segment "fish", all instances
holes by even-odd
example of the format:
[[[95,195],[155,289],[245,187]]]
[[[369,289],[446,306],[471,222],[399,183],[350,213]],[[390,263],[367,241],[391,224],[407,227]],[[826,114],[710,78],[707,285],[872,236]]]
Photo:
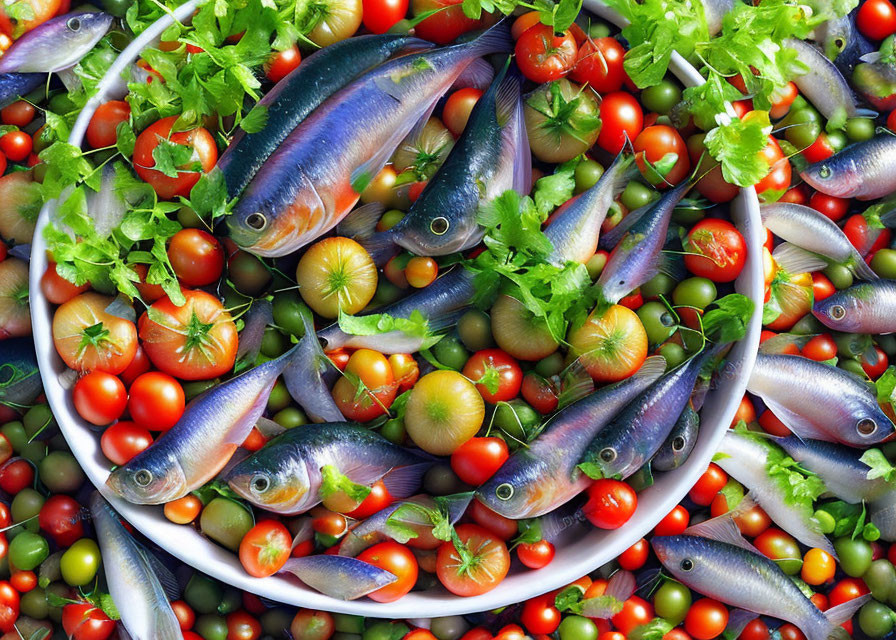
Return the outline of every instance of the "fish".
[[[813,188],[827,195],[843,198],[855,198],[861,200],[873,200],[896,192],[896,167],[893,163],[896,156],[896,136],[888,133],[880,133],[867,140],[851,144],[827,159],[811,164],[800,172],[800,176]]]
[[[477,215],[481,207],[510,188],[524,195],[531,189],[531,155],[525,129],[520,92],[523,77],[509,59],[473,108],[466,126],[441,166],[400,221],[387,231],[373,234],[362,243],[374,256],[395,254],[399,246],[417,255],[438,256],[466,250],[478,244],[484,236],[484,228],[478,224]]]
[[[590,442],[579,460],[578,468],[591,478],[604,478],[617,477],[624,479],[634,474],[658,453],[687,405],[699,375],[704,366],[719,354],[728,345],[717,345],[694,356],[687,362],[663,376],[644,391],[610,421]]]
[[[113,21],[113,15],[102,12],[83,12],[68,14],[52,18],[23,35],[0,58],[0,74],[19,73],[52,73],[74,66],[92,49],[107,32]]]
[[[386,62],[333,94],[296,127],[269,157],[251,180],[226,221],[231,238],[241,247],[257,255],[272,257],[287,255],[335,227],[351,210],[360,198],[360,194],[387,162],[398,145],[418,126],[424,125],[436,103],[468,67],[482,69],[473,62],[486,54],[509,51],[512,45],[506,21],[502,21],[472,41],[400,57]]]
[[[544,230],[545,235],[551,242],[554,248],[548,260],[559,267],[570,261],[585,263],[594,255],[598,246],[601,227],[611,206],[637,171],[637,167],[634,162],[634,156],[619,154],[593,186],[560,206],[552,216],[552,221]]]
[[[46,83],[47,79],[46,75],[42,73],[4,73],[0,75],[0,108],[7,106],[15,101]]]
[[[844,76],[848,76],[859,62],[861,57],[875,50],[874,45],[862,35],[855,26],[857,8],[848,14],[837,18],[833,18],[816,27],[814,34],[814,38],[821,47],[824,54],[834,63]]]
[[[862,57],[864,61],[856,65],[852,72],[852,85],[855,89],[867,102],[883,112],[887,112],[896,108],[896,69],[894,65],[878,60],[879,53],[875,52]]]
[[[182,630],[169,601],[178,599],[178,589],[175,577],[167,567],[135,540],[122,523],[119,515],[99,493],[94,491],[90,498],[90,509],[103,559],[103,566],[110,595],[118,605],[121,622],[133,640],[182,640]]]
[[[411,539],[407,534],[406,528],[414,531],[419,537],[427,535],[432,529],[433,525],[431,519],[421,512],[408,509],[403,512],[401,523],[402,527],[394,527],[388,521],[398,510],[407,505],[417,505],[430,509],[436,509],[436,503],[428,495],[420,495],[409,499],[396,501],[387,507],[350,527],[340,542],[338,551],[339,555],[355,557],[365,549],[378,543],[388,540],[397,540],[404,543]]]
[[[661,564],[676,580],[700,593],[729,605],[789,622],[797,626],[809,640],[830,640],[847,637],[840,625],[851,618],[870,596],[862,596],[822,612],[774,562],[757,551],[735,531],[729,534],[722,534],[716,539],[688,533],[670,536],[655,536],[650,543]]]
[[[42,383],[35,354],[33,338],[29,337],[10,338],[0,342],[0,404],[18,408],[26,407],[32,404],[42,391]]]
[[[323,480],[322,469],[331,465],[355,483],[369,485],[382,479],[391,494],[399,499],[411,495],[419,486],[421,477],[434,461],[430,458],[395,445],[378,434],[358,424],[341,422],[308,425],[288,430],[270,441],[265,446],[237,464],[224,476],[224,480],[239,495],[251,503],[272,512],[284,514],[299,514],[310,509],[321,501],[319,491]]]
[[[841,369],[797,355],[767,354],[759,352],[747,383],[747,391],[762,398],[768,408],[797,436],[836,442],[855,447],[865,448],[883,441],[894,433],[894,425],[879,406],[876,398],[866,385],[855,376]]]
[[[162,504],[179,498],[200,487],[213,478],[222,470],[262,415],[270,393],[278,377],[283,374],[288,389],[301,388],[306,402],[309,397],[322,397],[320,377],[315,380],[314,365],[305,356],[308,343],[317,339],[312,329],[297,345],[276,359],[266,362],[200,394],[187,405],[182,416],[172,428],[164,433],[151,445],[127,463],[115,469],[107,478],[106,485],[116,494],[134,504]],[[343,419],[337,408],[333,405],[313,412],[339,420]],[[299,380],[299,384],[291,383],[293,377]]]
[[[896,332],[896,280],[880,280],[855,284],[815,303],[812,310],[813,316],[826,326],[836,331],[864,334],[887,334]]]
[[[596,284],[606,301],[615,303],[659,273],[662,260],[662,249],[666,242],[668,229],[672,214],[676,206],[691,187],[690,182],[686,180],[658,199],[631,227],[612,251]]]
[[[696,444],[699,433],[700,418],[698,413],[689,403],[683,411],[663,445],[651,461],[651,466],[654,471],[669,471],[680,467],[687,459]]]
[[[877,113],[869,110],[860,108],[849,84],[835,64],[813,45],[795,38],[786,38],[782,45],[797,52],[796,61],[807,67],[807,72],[794,77],[793,81],[801,93],[827,120],[844,113],[848,117],[876,117]]]
[[[603,387],[566,407],[553,416],[540,434],[525,447],[520,448],[511,455],[491,478],[476,491],[476,499],[506,518],[517,519],[536,517],[550,512],[571,500],[591,484],[591,479],[577,469],[577,463],[593,438],[607,428],[610,421],[662,376],[666,363],[662,356],[650,356],[632,377],[609,386]]]
[[[289,559],[278,573],[290,573],[312,588],[328,596],[342,600],[354,600],[395,582],[398,578],[395,574],[374,565],[352,557],[337,555],[319,554]]]
[[[760,214],[765,227],[785,242],[775,248],[774,255],[776,262],[789,273],[800,273],[822,269],[832,264],[844,265],[858,277],[864,280],[875,280],[879,277],[868,265],[838,225],[825,215],[807,206],[791,203],[776,203],[760,205]]]
[[[475,274],[457,265],[454,269],[436,279],[432,284],[373,312],[387,315],[393,318],[408,318],[416,311],[429,321],[430,331],[453,324],[461,311],[470,305],[475,292],[473,282]],[[337,322],[320,331],[318,335],[326,344],[327,351],[343,347],[354,348],[370,348],[385,353],[414,353],[420,349],[424,341],[421,336],[410,335],[398,330],[370,335],[354,335],[344,332]]]
[[[725,435],[719,448],[715,463],[736,480],[749,488],[752,497],[768,514],[771,519],[783,529],[807,546],[820,548],[837,557],[832,544],[824,534],[811,509],[804,509],[800,504],[793,504],[774,478],[770,477],[767,470],[768,448],[772,443],[759,443],[752,437],[730,430]]]
[[[262,130],[252,133],[239,130],[219,159],[214,170],[221,172],[225,181],[229,198],[237,197],[251,180],[266,160],[299,124],[331,95],[362,75],[396,55],[431,48],[436,45],[411,36],[395,34],[364,35],[344,40],[318,50],[303,60],[300,66],[280,81],[258,102],[259,106],[267,109],[267,122]]]

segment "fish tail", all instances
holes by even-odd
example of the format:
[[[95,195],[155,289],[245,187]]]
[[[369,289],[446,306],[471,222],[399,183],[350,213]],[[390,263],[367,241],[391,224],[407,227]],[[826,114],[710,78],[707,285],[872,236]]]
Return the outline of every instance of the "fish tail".
[[[790,274],[795,274],[815,271],[826,268],[829,264],[828,261],[813,253],[799,247],[789,242],[783,242],[774,249],[773,256],[775,262],[786,272]]]
[[[816,625],[808,626],[807,635],[808,640],[846,640],[850,637],[841,625],[852,618],[863,605],[871,598],[871,594],[866,594],[830,608],[824,611],[822,619]]]
[[[878,274],[871,269],[871,268],[857,251],[854,251],[850,266],[852,271],[856,277],[862,280],[871,281],[879,279]]]
[[[514,45],[510,29],[511,22],[509,18],[504,18],[484,32],[475,39],[469,43],[472,52],[478,57],[494,53],[509,53],[513,51]]]

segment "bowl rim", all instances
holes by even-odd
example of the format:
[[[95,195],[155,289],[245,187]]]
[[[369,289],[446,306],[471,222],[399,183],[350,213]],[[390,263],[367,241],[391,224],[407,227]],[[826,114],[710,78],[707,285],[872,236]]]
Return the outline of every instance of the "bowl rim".
[[[478,597],[458,598],[441,588],[412,593],[392,603],[378,603],[365,598],[346,602],[316,592],[291,577],[279,575],[258,579],[245,574],[236,554],[203,537],[195,528],[175,524],[164,518],[161,506],[140,506],[125,502],[105,487],[109,464],[100,451],[98,432],[76,415],[67,385],[66,367],[54,349],[51,328],[53,308],[41,294],[40,279],[48,264],[44,231],[55,202],[47,202],[41,209],[34,234],[29,279],[31,312],[35,345],[46,396],[62,432],[89,479],[125,519],[151,541],[186,564],[225,583],[284,604],[364,616],[402,619],[467,614],[495,609],[522,601],[562,587],[610,561],[643,537],[681,501],[707,467],[735,415],[746,386],[759,343],[763,289],[759,203],[754,188],[743,189],[730,204],[731,215],[750,248],[744,270],[735,283],[735,288],[757,304],[745,338],[736,344],[729,355],[731,366],[723,379],[724,390],[710,395],[704,408],[711,407],[714,420],[704,422],[695,450],[684,466],[660,477],[657,483],[639,494],[639,508],[626,526],[613,531],[592,530],[572,544],[559,548],[553,562],[542,570],[511,573],[498,587]],[[76,120],[68,142],[80,147],[92,114],[120,84],[121,75],[132,61],[175,21],[187,20],[202,0],[190,0],[151,25],[122,51]],[[674,51],[668,69],[687,87],[705,82],[697,70]],[[598,0],[584,0],[583,8],[622,28],[628,21]],[[735,114],[728,104],[730,117]]]

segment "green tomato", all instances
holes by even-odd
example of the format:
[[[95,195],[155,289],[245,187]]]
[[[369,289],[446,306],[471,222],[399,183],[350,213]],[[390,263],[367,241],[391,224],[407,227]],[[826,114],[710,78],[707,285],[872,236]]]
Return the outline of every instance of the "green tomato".
[[[267,327],[264,332],[260,348],[260,352],[269,357],[275,358],[286,352],[291,346],[289,340],[278,330],[272,327]]]
[[[840,568],[848,575],[852,577],[861,577],[870,567],[872,563],[872,546],[860,538],[853,540],[848,537],[842,537],[834,540],[834,546],[840,561]]]
[[[263,262],[257,257],[248,252],[240,251],[233,255],[228,264],[228,275],[236,291],[244,295],[252,297],[259,297],[267,290],[272,280],[271,273]]]
[[[706,210],[699,206],[690,206],[678,205],[673,211],[671,219],[676,224],[689,227],[695,224],[706,216]]]
[[[785,120],[787,124],[784,134],[787,141],[796,147],[801,150],[812,145],[821,133],[820,117],[817,111],[811,108],[800,109],[795,111],[792,109]]]
[[[37,404],[26,412],[23,418],[23,422],[25,433],[29,439],[33,438],[37,435],[41,433],[53,430],[58,426],[48,404]]]
[[[681,101],[682,93],[677,84],[671,81],[664,79],[657,84],[647,88],[642,91],[641,96],[642,103],[648,110],[665,115],[669,114],[676,105]]]
[[[404,218],[406,212],[396,209],[390,209],[383,214],[379,222],[380,227],[384,230],[389,230]]]
[[[406,441],[406,428],[403,419],[398,418],[394,418],[386,421],[381,428],[380,433],[381,435],[391,442],[401,445]]]
[[[896,278],[896,250],[886,248],[882,248],[875,253],[870,263],[871,268],[882,278],[888,279],[892,279]]]
[[[339,633],[358,634],[362,634],[364,631],[365,618],[361,616],[349,614],[333,614],[334,626],[334,630]]]
[[[591,39],[597,39],[609,36],[611,32],[610,28],[606,23],[595,20],[589,24],[588,34]]]
[[[463,314],[459,319],[457,325],[457,329],[460,340],[466,348],[474,352],[493,347],[495,343],[492,335],[491,326],[491,320],[488,315],[481,311],[473,309]]]
[[[602,272],[606,264],[608,257],[608,255],[604,253],[596,253],[587,260],[585,266],[591,280],[596,280]]]
[[[673,303],[677,306],[682,306],[695,307],[699,309],[704,309],[714,301],[717,295],[717,290],[714,283],[709,279],[701,277],[692,277],[684,280],[677,285],[672,293],[672,297]]]
[[[242,539],[254,524],[253,519],[248,510],[234,500],[222,497],[217,497],[210,501],[204,508],[200,516],[200,528],[203,534],[227,548],[233,551],[237,551]]]
[[[515,442],[527,442],[529,435],[540,422],[539,414],[522,399],[517,398],[507,402],[499,403],[495,410],[493,424],[511,437]]]
[[[299,298],[295,290],[281,292],[276,294],[273,299],[272,310],[274,322],[279,328],[300,338],[304,335],[303,313],[310,313],[307,307]]]
[[[25,523],[23,526],[28,530],[35,533],[39,530],[39,525],[37,517],[41,509],[45,502],[44,496],[36,490],[26,487],[14,496],[10,504],[10,513],[13,523]]]
[[[279,411],[272,416],[272,420],[286,429],[294,428],[308,423],[307,417],[302,410],[297,407],[289,406]]]
[[[456,337],[452,335],[447,335],[432,347],[432,352],[436,359],[442,364],[452,369],[460,371],[466,363],[470,355],[464,347]]]
[[[379,620],[370,625],[363,631],[362,640],[393,640],[396,638],[401,638],[408,633],[410,629],[404,623],[395,621],[391,622],[383,620]]]
[[[885,558],[881,558],[873,561],[867,571],[862,575],[862,579],[871,591],[871,595],[878,601],[885,602],[894,592],[894,585],[896,585],[896,568]]]
[[[599,163],[594,160],[586,158],[580,161],[576,167],[574,172],[575,182],[575,193],[582,193],[595,185],[604,173],[604,167]]]
[[[204,640],[227,640],[228,634],[228,627],[224,616],[204,614],[197,617],[194,627],[195,632],[199,634]]]
[[[263,633],[267,636],[283,639],[287,638],[286,633],[294,616],[294,612],[290,609],[284,606],[280,606],[267,609],[258,617],[261,624]]]
[[[41,588],[35,588],[21,595],[20,608],[21,613],[32,618],[40,620],[47,618],[50,610],[46,597],[46,592]]]
[[[676,287],[676,282],[673,278],[666,274],[661,272],[640,287],[640,291],[644,300],[655,299],[661,296],[667,296]]]
[[[828,142],[835,152],[842,150],[849,142],[846,135],[839,131],[834,131],[827,134]]]
[[[185,396],[185,400],[188,402],[203,392],[220,384],[220,379],[216,378],[211,380],[191,381],[187,381],[182,384]]]
[[[242,603],[242,593],[234,587],[229,586],[225,588],[220,604],[216,607],[219,614],[226,615],[239,609]]]
[[[824,332],[825,330],[822,324],[811,314],[807,314],[795,323],[790,332],[797,335],[811,335]]]
[[[855,117],[847,119],[845,129],[846,136],[853,142],[857,142],[867,140],[873,137],[875,132],[875,123],[872,118]]]
[[[0,432],[8,439],[14,450],[17,454],[27,443],[28,438],[25,433],[24,426],[21,421],[11,421],[0,427]]]
[[[659,350],[659,355],[662,355],[666,361],[666,369],[669,370],[684,362],[687,357],[687,354],[682,346],[674,342],[670,342],[663,345]]]
[[[853,283],[853,276],[851,271],[845,266],[837,264],[834,264],[827,267],[823,272],[829,279],[836,289],[841,290],[850,287]]]
[[[620,198],[621,203],[630,211],[632,211],[648,204],[654,200],[656,192],[640,182],[634,181],[630,181],[625,188]]]
[[[676,325],[676,320],[663,303],[656,301],[648,301],[641,306],[636,312],[641,321],[647,335],[648,339],[651,344],[659,344],[665,341],[674,332]]]
[[[101,562],[100,550],[94,540],[87,538],[81,538],[65,551],[60,561],[60,571],[65,582],[73,586],[83,586],[92,582],[96,576]]]
[[[867,375],[864,370],[861,364],[857,359],[845,358],[840,360],[839,359],[837,366],[842,369],[863,379],[867,379]]]
[[[284,409],[290,405],[292,400],[291,396],[282,379],[278,378],[269,396],[267,404],[267,410],[272,413],[276,413]]]
[[[39,476],[46,487],[53,493],[75,493],[84,483],[86,476],[75,458],[72,454],[66,451],[52,451],[40,463],[38,469]]]
[[[435,618],[431,619],[431,624],[430,631],[440,640],[457,640],[468,630],[470,626],[462,616],[454,615],[456,616],[450,616]]]
[[[678,582],[668,580],[654,593],[654,607],[657,615],[676,625],[684,620],[692,601],[692,597],[690,589]]]
[[[27,460],[37,467],[48,454],[47,442],[42,440],[35,440],[28,443],[20,449],[19,453],[21,457]]]
[[[577,615],[570,615],[563,618],[558,628],[560,640],[597,640],[598,636],[598,629],[595,623],[591,619]]]
[[[223,590],[220,583],[198,572],[193,574],[184,589],[184,601],[199,614],[206,614],[215,612],[223,596]]]
[[[829,534],[835,530],[836,526],[836,519],[828,512],[822,509],[815,510],[814,517],[817,522],[822,533]]]
[[[551,376],[558,375],[564,370],[565,366],[562,354],[558,350],[550,355],[540,360],[536,363],[534,368],[535,372],[545,378],[550,378]]]
[[[467,485],[462,481],[458,477],[451,468],[449,463],[441,462],[433,465],[425,474],[423,480],[423,488],[426,493],[435,496],[449,495],[467,490]]]
[[[875,601],[870,601],[863,605],[858,614],[858,621],[860,629],[870,638],[881,638],[889,634],[892,630],[894,626],[893,612],[887,606]]]
[[[17,569],[28,571],[35,569],[49,556],[49,546],[47,540],[38,534],[27,531],[18,534],[9,544],[8,555],[9,560]]]

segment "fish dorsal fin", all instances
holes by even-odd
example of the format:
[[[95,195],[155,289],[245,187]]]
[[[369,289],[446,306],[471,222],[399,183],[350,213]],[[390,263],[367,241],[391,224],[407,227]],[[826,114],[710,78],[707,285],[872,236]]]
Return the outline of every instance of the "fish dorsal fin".
[[[789,242],[783,242],[774,249],[773,256],[776,263],[785,271],[792,274],[817,271],[826,268],[830,262],[815,254]]]
[[[532,178],[531,153],[523,115],[523,104],[520,90],[522,82],[521,74],[515,66],[510,66],[501,82],[496,94],[495,105],[497,122],[501,127],[502,149],[512,151],[513,173],[512,188],[521,194],[527,194],[532,188]]]
[[[256,427],[263,436],[269,439],[283,433],[286,429],[281,425],[267,418],[261,417],[256,421]]]
[[[171,601],[178,600],[181,594],[180,587],[174,574],[157,556],[135,540],[135,542],[146,561],[156,576],[167,598]]]
[[[647,379],[652,382],[657,380],[665,373],[667,364],[665,358],[660,355],[654,355],[645,359],[641,366],[632,376],[637,379]]]
[[[744,538],[734,519],[753,508],[756,504],[748,493],[735,508],[727,513],[691,526],[684,531],[685,535],[697,536],[733,545],[754,553],[761,554],[751,543]]]
[[[764,341],[759,347],[759,353],[766,355],[786,355],[785,350],[794,345],[801,350],[809,340],[817,334],[799,335],[788,333],[782,333],[771,337]]]
[[[620,569],[614,573],[609,579],[604,594],[612,597],[622,602],[629,599],[635,592],[637,588],[637,582],[634,574],[630,571]]]
[[[390,495],[399,498],[405,498],[413,494],[419,490],[421,485],[423,476],[428,469],[432,467],[433,462],[427,461],[420,463],[394,468],[382,477],[382,482],[386,487]]]
[[[382,216],[385,210],[385,206],[381,203],[377,202],[371,202],[357,208],[346,216],[337,226],[337,234],[358,240],[367,238],[374,234],[376,225]]]
[[[482,58],[477,58],[472,61],[457,78],[453,84],[451,90],[469,87],[484,89],[491,83],[495,75],[494,67]]]

